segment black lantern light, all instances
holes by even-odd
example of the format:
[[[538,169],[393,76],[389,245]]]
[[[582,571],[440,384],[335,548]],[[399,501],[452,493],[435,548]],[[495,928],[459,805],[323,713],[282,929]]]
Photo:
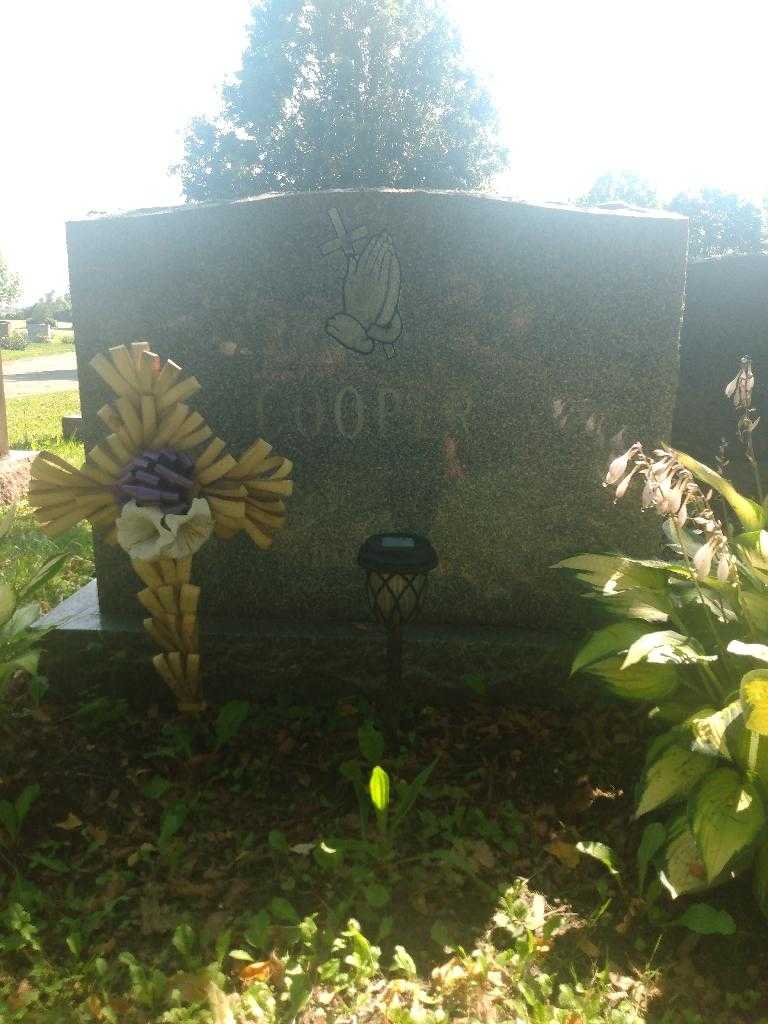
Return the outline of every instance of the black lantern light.
[[[427,538],[415,533],[395,532],[377,534],[368,538],[359,550],[358,563],[367,572],[366,583],[370,606],[376,618],[387,630],[388,682],[392,698],[401,683],[402,665],[402,627],[415,619],[419,612],[429,572],[439,564],[437,554]]]

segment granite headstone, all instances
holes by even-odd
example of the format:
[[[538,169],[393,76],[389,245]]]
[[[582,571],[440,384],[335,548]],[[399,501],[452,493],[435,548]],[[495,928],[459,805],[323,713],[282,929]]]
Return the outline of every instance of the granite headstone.
[[[731,461],[729,472],[739,487],[750,489],[754,486],[752,474],[739,453],[736,425],[738,417],[733,405],[724,395],[725,386],[736,376],[742,355],[751,355],[757,382],[753,400],[766,413],[763,382],[768,380],[768,254],[726,256],[694,262],[688,267],[686,307],[681,335],[681,360],[679,394],[674,417],[673,443],[713,466],[722,437],[729,442]],[[765,465],[768,448],[763,442],[765,419],[753,436],[756,452]]]
[[[110,397],[87,361],[108,346],[146,338],[157,352],[178,362],[204,384],[195,406],[237,453],[258,433],[296,463],[288,524],[267,553],[254,552],[246,539],[207,545],[195,559],[196,576],[204,583],[204,617],[252,622],[348,622],[367,618],[365,596],[355,553],[368,534],[407,528],[428,534],[440,557],[423,610],[427,623],[558,627],[575,621],[579,603],[552,563],[575,552],[627,546],[643,551],[656,542],[656,524],[628,509],[614,511],[598,483],[611,454],[638,436],[652,444],[670,433],[677,374],[687,227],[685,219],[655,211],[607,211],[531,205],[480,194],[369,190],[263,196],[239,202],[142,211],[72,223],[67,230],[85,439],[95,443],[102,435],[95,411]],[[100,607],[108,613],[134,613],[134,581],[123,553],[96,544]]]
[[[28,338],[30,343],[37,342],[47,342],[51,340],[52,335],[51,326],[47,323],[37,323],[27,322],[27,328]]]

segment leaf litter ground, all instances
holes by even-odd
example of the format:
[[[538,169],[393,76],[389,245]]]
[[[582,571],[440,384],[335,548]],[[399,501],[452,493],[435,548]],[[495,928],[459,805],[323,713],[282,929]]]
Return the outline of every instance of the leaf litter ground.
[[[103,694],[136,672],[131,662],[108,659],[84,681],[82,663],[72,656],[56,669],[79,677],[79,694],[54,698],[55,686],[36,709],[20,687],[2,720],[2,798],[11,800],[31,784],[41,787],[15,842],[1,848],[5,908],[0,934],[0,984],[9,1020],[193,1021],[213,1018],[170,1016],[162,995],[145,994],[153,970],[159,993],[176,984],[183,1007],[204,999],[197,968],[220,955],[226,988],[236,991],[249,964],[226,953],[246,946],[256,964],[265,964],[284,932],[309,913],[330,936],[354,917],[389,965],[396,945],[407,948],[423,978],[449,958],[448,947],[471,950],[487,932],[500,896],[521,878],[562,924],[541,951],[548,972],[561,979],[606,977],[603,1005],[632,996],[639,1020],[738,1022],[768,1019],[768,953],[763,922],[751,916],[749,896],[737,888],[709,895],[709,902],[729,908],[741,924],[736,938],[696,937],[677,927],[660,933],[648,925],[636,893],[634,855],[641,829],[631,822],[633,789],[641,763],[646,722],[642,711],[602,702],[563,708],[524,708],[467,692],[450,704],[404,709],[398,751],[390,743],[378,759],[392,779],[394,808],[404,786],[435,761],[429,780],[391,843],[382,842],[371,814],[364,837],[353,779],[357,771],[365,782],[372,764],[361,752],[360,730],[377,717],[375,698],[351,686],[323,699],[313,684],[311,663],[298,666],[304,685],[275,687],[240,711],[248,717],[216,741],[214,708],[204,728],[190,731],[161,698],[152,704]],[[611,847],[620,873],[618,879],[575,844],[596,841]],[[300,1020],[337,1020],[327,1007],[311,1018],[312,1000]],[[578,1014],[551,1020],[587,1021]]]

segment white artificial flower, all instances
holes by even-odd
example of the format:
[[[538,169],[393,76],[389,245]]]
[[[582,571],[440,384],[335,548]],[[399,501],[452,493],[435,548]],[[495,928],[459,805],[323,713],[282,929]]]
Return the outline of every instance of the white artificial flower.
[[[162,557],[167,557],[166,550],[174,540],[173,533],[164,525],[162,511],[153,507],[140,507],[133,500],[126,503],[116,523],[118,542],[133,560],[154,561]]]
[[[192,502],[188,511],[184,514],[169,514],[165,516],[165,524],[172,537],[171,544],[164,550],[164,557],[179,559],[189,557],[199,550],[211,535],[213,528],[212,514],[208,502],[203,498],[196,498]]]

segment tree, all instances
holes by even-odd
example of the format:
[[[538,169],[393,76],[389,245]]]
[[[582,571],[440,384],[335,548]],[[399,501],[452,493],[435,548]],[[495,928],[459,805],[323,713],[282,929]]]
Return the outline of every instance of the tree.
[[[72,321],[72,309],[70,297],[68,293],[58,297],[54,291],[50,291],[31,306],[19,311],[20,317],[34,322],[48,322],[53,325],[57,320],[66,321]]]
[[[762,251],[762,214],[758,207],[733,193],[725,193],[715,188],[705,188],[699,194],[678,193],[666,208],[689,217],[689,258],[706,257],[735,253],[753,253]]]
[[[498,143],[496,114],[486,91],[463,62],[458,33],[431,0],[261,0],[253,8],[247,48],[235,81],[223,88],[223,109],[219,120],[195,119],[186,138],[184,159],[178,168],[187,200],[227,199],[261,192],[368,186],[480,188],[506,164],[506,152]]]
[[[16,302],[21,292],[21,280],[19,275],[11,272],[0,252],[0,307],[5,306],[9,306]]]
[[[649,182],[630,172],[623,171],[616,173],[606,173],[597,178],[588,192],[577,201],[578,205],[591,206],[612,202],[623,202],[629,205],[644,207],[658,207],[659,203],[655,189]]]

